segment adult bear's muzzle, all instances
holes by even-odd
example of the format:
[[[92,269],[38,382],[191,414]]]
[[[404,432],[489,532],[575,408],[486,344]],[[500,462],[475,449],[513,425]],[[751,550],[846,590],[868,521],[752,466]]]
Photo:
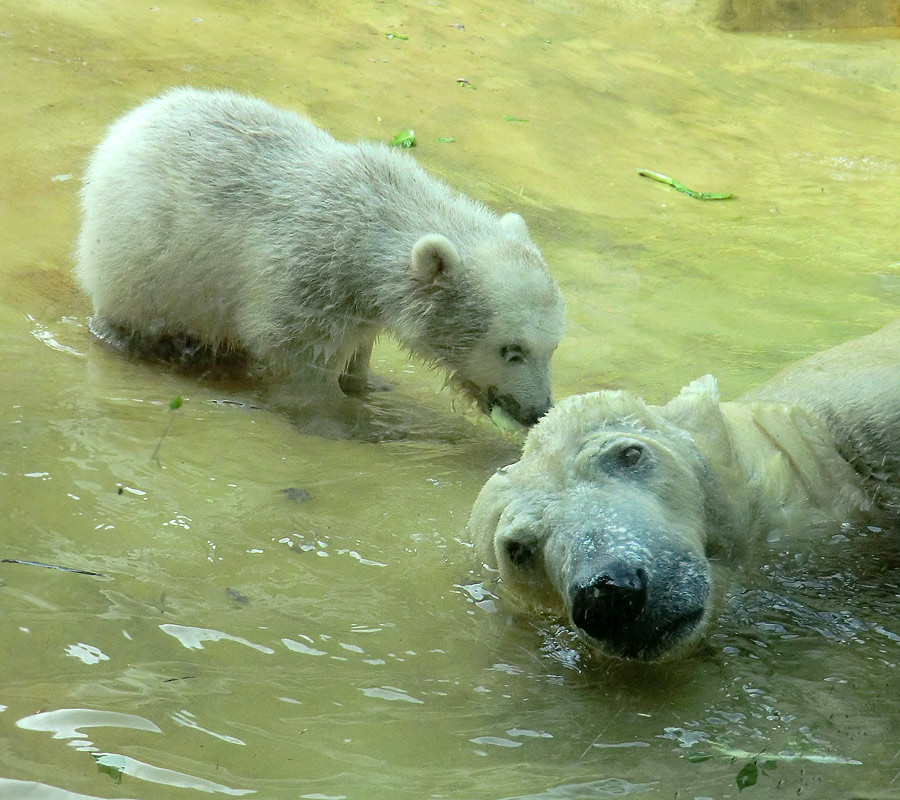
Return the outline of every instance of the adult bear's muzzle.
[[[614,559],[574,580],[568,590],[567,606],[572,623],[580,635],[600,651],[608,655],[647,661],[663,659],[673,650],[683,645],[703,618],[709,587],[708,572],[698,559],[661,551],[655,556],[653,565],[636,564],[627,559]]]
[[[568,616],[579,635],[599,652],[609,656],[646,661],[663,660],[681,652],[697,639],[708,612],[711,587],[709,564],[702,549],[695,546],[686,532],[674,530],[649,502],[637,509],[638,493],[621,492],[615,504],[607,493],[587,490],[570,494],[545,520],[553,532],[544,551],[548,572],[563,600]]]

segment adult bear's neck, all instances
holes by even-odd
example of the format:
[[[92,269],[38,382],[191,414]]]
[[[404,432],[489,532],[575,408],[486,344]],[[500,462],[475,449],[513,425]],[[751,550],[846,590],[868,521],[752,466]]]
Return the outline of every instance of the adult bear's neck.
[[[755,516],[764,535],[799,533],[827,523],[850,520],[871,505],[857,474],[841,456],[827,427],[821,419],[796,406],[774,403],[737,401],[720,404],[737,458],[746,477]]]

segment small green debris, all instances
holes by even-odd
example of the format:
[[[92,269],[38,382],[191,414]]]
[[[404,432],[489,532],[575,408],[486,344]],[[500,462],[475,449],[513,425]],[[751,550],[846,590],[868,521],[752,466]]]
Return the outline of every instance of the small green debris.
[[[101,573],[75,568],[35,561],[27,560],[3,558],[0,563],[5,563],[31,566],[56,570],[73,573],[99,577],[107,577]]]
[[[524,426],[516,420],[507,412],[499,406],[494,406],[489,414],[491,422],[501,431],[506,432],[515,432],[525,430]]]
[[[760,773],[764,776],[768,776],[770,771],[777,767],[777,761],[774,759],[767,759],[761,762],[755,759],[746,763],[736,775],[736,783],[740,791],[757,783]]]
[[[182,407],[183,403],[183,397],[177,396],[169,402],[169,417],[165,428],[151,456],[151,461],[155,461],[159,464],[158,454],[162,444],[171,427],[173,419],[172,413]]]
[[[775,754],[767,754],[767,758],[760,766],[765,770],[771,769],[777,766],[778,762],[791,762],[806,761],[819,764],[838,764],[861,765],[861,761],[844,757],[819,753],[806,753],[788,750]],[[755,761],[759,759],[760,753],[754,753],[738,748],[727,747],[714,741],[707,743],[713,747],[722,755],[731,759],[750,759]]]
[[[311,493],[305,489],[297,487],[289,487],[278,491],[278,493],[284,495],[288,501],[296,503],[303,503],[312,499]]]
[[[667,176],[661,174],[657,172],[645,169],[637,169],[639,175],[666,184],[687,195],[693,198],[701,200],[725,200],[734,198],[734,193],[721,193],[699,192],[688,188],[679,182]]]
[[[513,115],[504,115],[504,120],[511,122],[528,122],[529,120],[517,117]]]
[[[477,89],[468,79],[460,77],[456,79],[457,84],[464,88]]]
[[[437,139],[438,143],[451,143],[456,141],[455,137],[450,136],[452,137],[441,137]]]
[[[229,587],[225,587],[226,595],[228,599],[240,605],[245,606],[250,604],[250,599],[242,591]]]
[[[759,771],[756,760],[745,763],[736,776],[736,783],[739,790],[740,791],[756,784],[758,780]]]
[[[399,132],[395,135],[390,142],[390,146],[405,148],[410,148],[416,146],[416,139],[414,130],[410,129]]]
[[[385,35],[387,39],[396,39],[405,41],[409,39],[408,35],[402,34],[401,33],[387,32]]]

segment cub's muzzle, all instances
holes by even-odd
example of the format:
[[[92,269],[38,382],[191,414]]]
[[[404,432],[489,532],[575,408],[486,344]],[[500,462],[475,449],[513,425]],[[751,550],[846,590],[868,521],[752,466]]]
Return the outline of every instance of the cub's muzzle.
[[[529,427],[537,423],[552,407],[552,397],[548,396],[538,404],[524,404],[509,394],[499,394],[495,387],[491,387],[487,391],[486,395],[488,414],[496,405],[521,424]]]

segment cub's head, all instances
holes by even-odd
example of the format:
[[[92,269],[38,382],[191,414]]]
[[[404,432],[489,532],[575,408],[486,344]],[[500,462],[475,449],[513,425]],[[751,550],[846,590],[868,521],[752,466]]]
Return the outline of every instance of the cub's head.
[[[728,470],[728,451],[711,452],[727,441],[711,377],[693,383],[664,408],[651,407],[626,392],[601,392],[569,398],[558,405],[529,433],[521,461],[499,471],[487,482],[475,504],[469,526],[483,561],[498,571],[503,593],[525,609],[549,609],[566,617],[582,638],[604,655],[643,661],[667,660],[685,652],[700,640],[715,616],[726,581],[723,566],[732,559],[731,541],[737,518],[721,482]],[[694,436],[695,422],[703,431],[702,437]]]
[[[500,219],[497,231],[480,235],[460,249],[446,237],[435,233],[421,238],[413,249],[412,260],[420,297],[427,298],[421,309],[418,350],[447,369],[452,383],[487,413],[498,407],[522,425],[531,426],[552,407],[552,383],[551,358],[563,334],[564,304],[557,284],[553,281],[536,245],[531,240],[522,217],[509,213]]]

